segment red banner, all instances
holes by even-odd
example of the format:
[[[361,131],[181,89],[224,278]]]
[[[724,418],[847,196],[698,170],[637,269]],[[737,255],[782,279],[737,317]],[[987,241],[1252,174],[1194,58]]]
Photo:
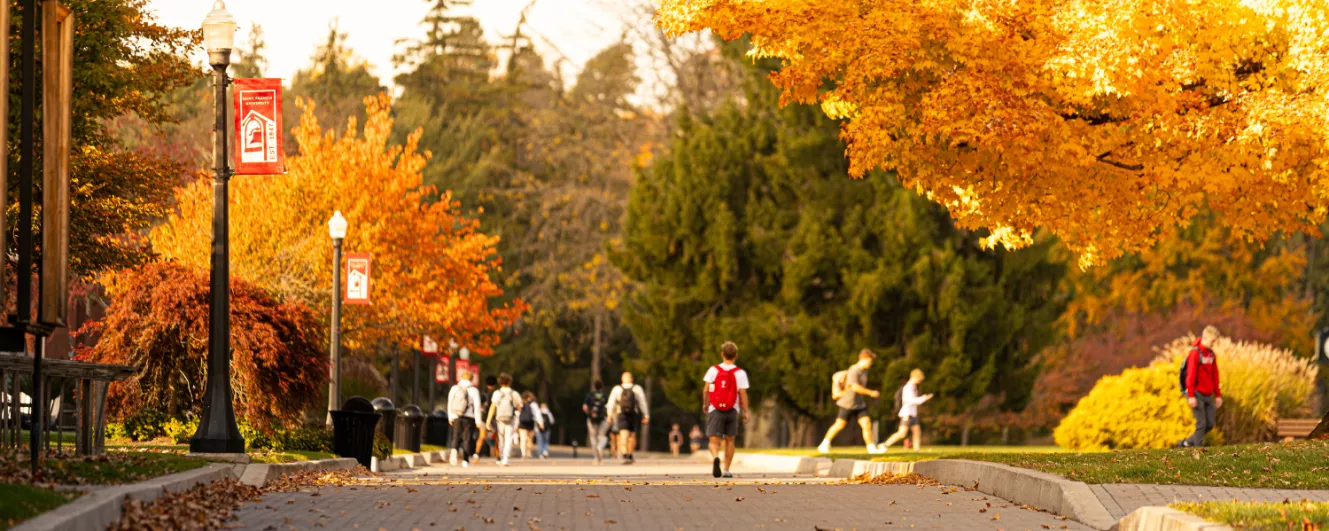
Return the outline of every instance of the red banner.
[[[439,344],[430,337],[431,336],[426,335],[422,337],[422,355],[429,357],[439,356]]]
[[[435,366],[435,381],[439,384],[449,384],[451,381],[450,366],[451,361],[450,356],[442,356],[437,359]]]
[[[348,253],[346,260],[347,271],[345,304],[370,304],[370,289],[371,255],[367,253]]]
[[[285,173],[284,158],[282,111],[282,90],[281,79],[233,79],[235,135],[234,158],[235,175],[268,175]]]

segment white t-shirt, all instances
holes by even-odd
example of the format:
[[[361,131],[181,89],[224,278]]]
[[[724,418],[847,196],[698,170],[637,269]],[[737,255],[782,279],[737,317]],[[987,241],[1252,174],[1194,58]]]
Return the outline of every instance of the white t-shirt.
[[[749,388],[749,382],[747,374],[744,370],[740,369],[734,374],[738,390],[745,390]],[[704,381],[709,384],[713,384],[718,374],[717,366],[711,366],[708,370],[704,377]],[[727,371],[735,369],[736,365],[727,363],[723,363],[719,366]],[[714,408],[708,405],[708,412],[713,410]],[[736,405],[735,410],[740,409]]]
[[[914,417],[918,417],[918,406],[927,401],[927,399],[920,396],[918,393],[916,384],[909,382],[904,386],[901,396],[901,400],[902,404],[898,416],[902,418]]]

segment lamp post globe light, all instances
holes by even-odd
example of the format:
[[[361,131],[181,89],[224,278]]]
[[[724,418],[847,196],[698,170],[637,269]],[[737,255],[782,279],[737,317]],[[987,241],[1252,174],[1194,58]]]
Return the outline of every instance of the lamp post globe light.
[[[200,424],[197,431],[190,439],[190,452],[209,454],[245,454],[245,442],[237,427],[233,405],[230,378],[231,347],[230,338],[228,199],[227,187],[230,175],[226,137],[226,104],[227,74],[236,28],[235,20],[226,10],[223,0],[217,0],[203,22],[204,41],[215,78],[214,171],[213,187],[214,195],[213,236],[210,279],[208,376]]]
[[[340,317],[342,301],[341,282],[342,243],[347,233],[348,223],[339,210],[335,212],[328,222],[329,234],[333,243],[332,311],[330,333],[330,359],[331,377],[329,386],[327,425],[332,426],[332,411],[338,408],[340,400]]]

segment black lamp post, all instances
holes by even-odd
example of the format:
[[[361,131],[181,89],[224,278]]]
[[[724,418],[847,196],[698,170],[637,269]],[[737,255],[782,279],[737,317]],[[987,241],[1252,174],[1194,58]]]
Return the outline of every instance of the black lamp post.
[[[331,411],[337,409],[340,402],[340,317],[342,302],[341,281],[342,244],[348,230],[348,222],[338,210],[328,222],[329,231],[333,244],[333,259],[332,302],[330,336],[330,359],[331,379],[329,383],[329,394],[327,424],[331,427],[332,421]]]
[[[214,72],[216,105],[214,133],[214,207],[209,306],[210,326],[209,337],[208,376],[200,425],[190,440],[190,453],[227,454],[244,454],[245,442],[238,430],[232,400],[230,376],[231,349],[230,345],[228,183],[230,175],[226,137],[227,72],[236,26],[234,19],[226,10],[223,0],[217,0],[203,23],[204,40]]]

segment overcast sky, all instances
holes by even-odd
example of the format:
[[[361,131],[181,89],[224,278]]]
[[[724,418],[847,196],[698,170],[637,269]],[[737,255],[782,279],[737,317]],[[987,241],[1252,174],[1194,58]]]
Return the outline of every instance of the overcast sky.
[[[226,7],[238,22],[237,45],[243,47],[253,23],[264,29],[269,67],[265,75],[290,79],[297,70],[307,65],[317,46],[325,41],[329,24],[336,20],[341,31],[348,33],[348,44],[357,55],[373,65],[373,72],[389,86],[393,75],[391,57],[398,48],[396,40],[422,38],[423,30],[419,23],[431,4],[423,0],[227,0]],[[535,45],[550,63],[562,52],[572,64],[564,68],[568,79],[595,53],[620,39],[624,30],[625,6],[634,2],[627,0],[536,0],[529,13],[525,33],[534,34]],[[514,30],[521,10],[532,0],[476,0],[472,6],[460,9],[478,17],[492,43]],[[212,6],[212,0],[149,0],[149,9],[156,12],[159,21],[172,26],[197,28]]]

